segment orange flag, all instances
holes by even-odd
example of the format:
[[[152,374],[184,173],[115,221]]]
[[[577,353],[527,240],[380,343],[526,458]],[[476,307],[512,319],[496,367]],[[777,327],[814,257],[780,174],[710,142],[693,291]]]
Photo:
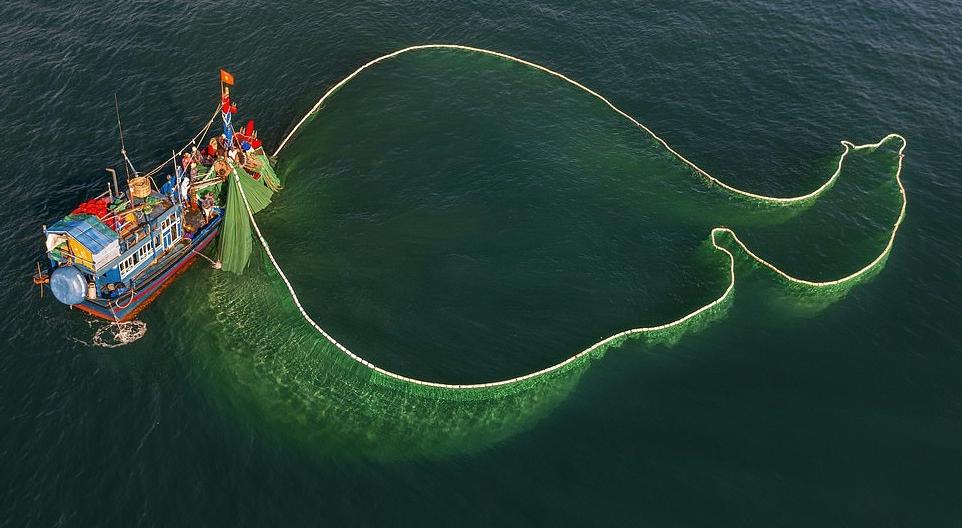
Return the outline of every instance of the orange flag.
[[[225,84],[230,86],[234,85],[234,76],[221,68],[220,73],[220,78],[221,82]]]

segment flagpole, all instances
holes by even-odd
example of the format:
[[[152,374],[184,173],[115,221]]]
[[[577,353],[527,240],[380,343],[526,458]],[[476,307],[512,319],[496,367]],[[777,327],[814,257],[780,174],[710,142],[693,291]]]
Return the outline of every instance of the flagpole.
[[[224,108],[225,96],[224,73],[225,69],[221,68],[219,73],[220,83],[220,97],[221,105],[222,127],[222,131],[224,128],[223,124],[226,124],[225,113]]]

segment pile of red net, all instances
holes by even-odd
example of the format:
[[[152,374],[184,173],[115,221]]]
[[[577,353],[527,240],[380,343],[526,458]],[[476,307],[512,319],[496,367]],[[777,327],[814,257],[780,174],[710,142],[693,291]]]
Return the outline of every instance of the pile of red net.
[[[113,216],[107,218],[110,213],[108,206],[112,200],[108,197],[91,199],[81,203],[70,213],[76,215],[82,214],[91,215],[103,220],[106,225],[112,229],[115,229],[116,220]]]

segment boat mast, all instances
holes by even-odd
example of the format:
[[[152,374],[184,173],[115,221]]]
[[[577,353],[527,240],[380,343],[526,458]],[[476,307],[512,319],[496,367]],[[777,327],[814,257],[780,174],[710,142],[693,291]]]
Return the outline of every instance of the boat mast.
[[[178,154],[172,150],[172,156],[174,173],[173,186],[173,193],[178,195],[182,202],[184,197],[179,196],[180,192],[180,184],[181,178],[186,177],[186,174],[181,174],[181,170],[179,167],[177,158]]]
[[[133,166],[128,157],[126,152],[119,108],[118,98],[114,92],[115,108],[121,144],[121,152],[123,156],[126,176],[129,181],[130,177],[131,169],[136,177],[137,171]]]

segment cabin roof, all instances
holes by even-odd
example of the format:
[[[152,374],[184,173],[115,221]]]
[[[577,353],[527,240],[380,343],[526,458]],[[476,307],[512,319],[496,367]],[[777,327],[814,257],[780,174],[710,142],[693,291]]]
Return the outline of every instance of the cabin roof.
[[[48,233],[69,235],[96,255],[118,240],[118,234],[109,228],[95,216],[87,215],[70,215],[47,228]]]

